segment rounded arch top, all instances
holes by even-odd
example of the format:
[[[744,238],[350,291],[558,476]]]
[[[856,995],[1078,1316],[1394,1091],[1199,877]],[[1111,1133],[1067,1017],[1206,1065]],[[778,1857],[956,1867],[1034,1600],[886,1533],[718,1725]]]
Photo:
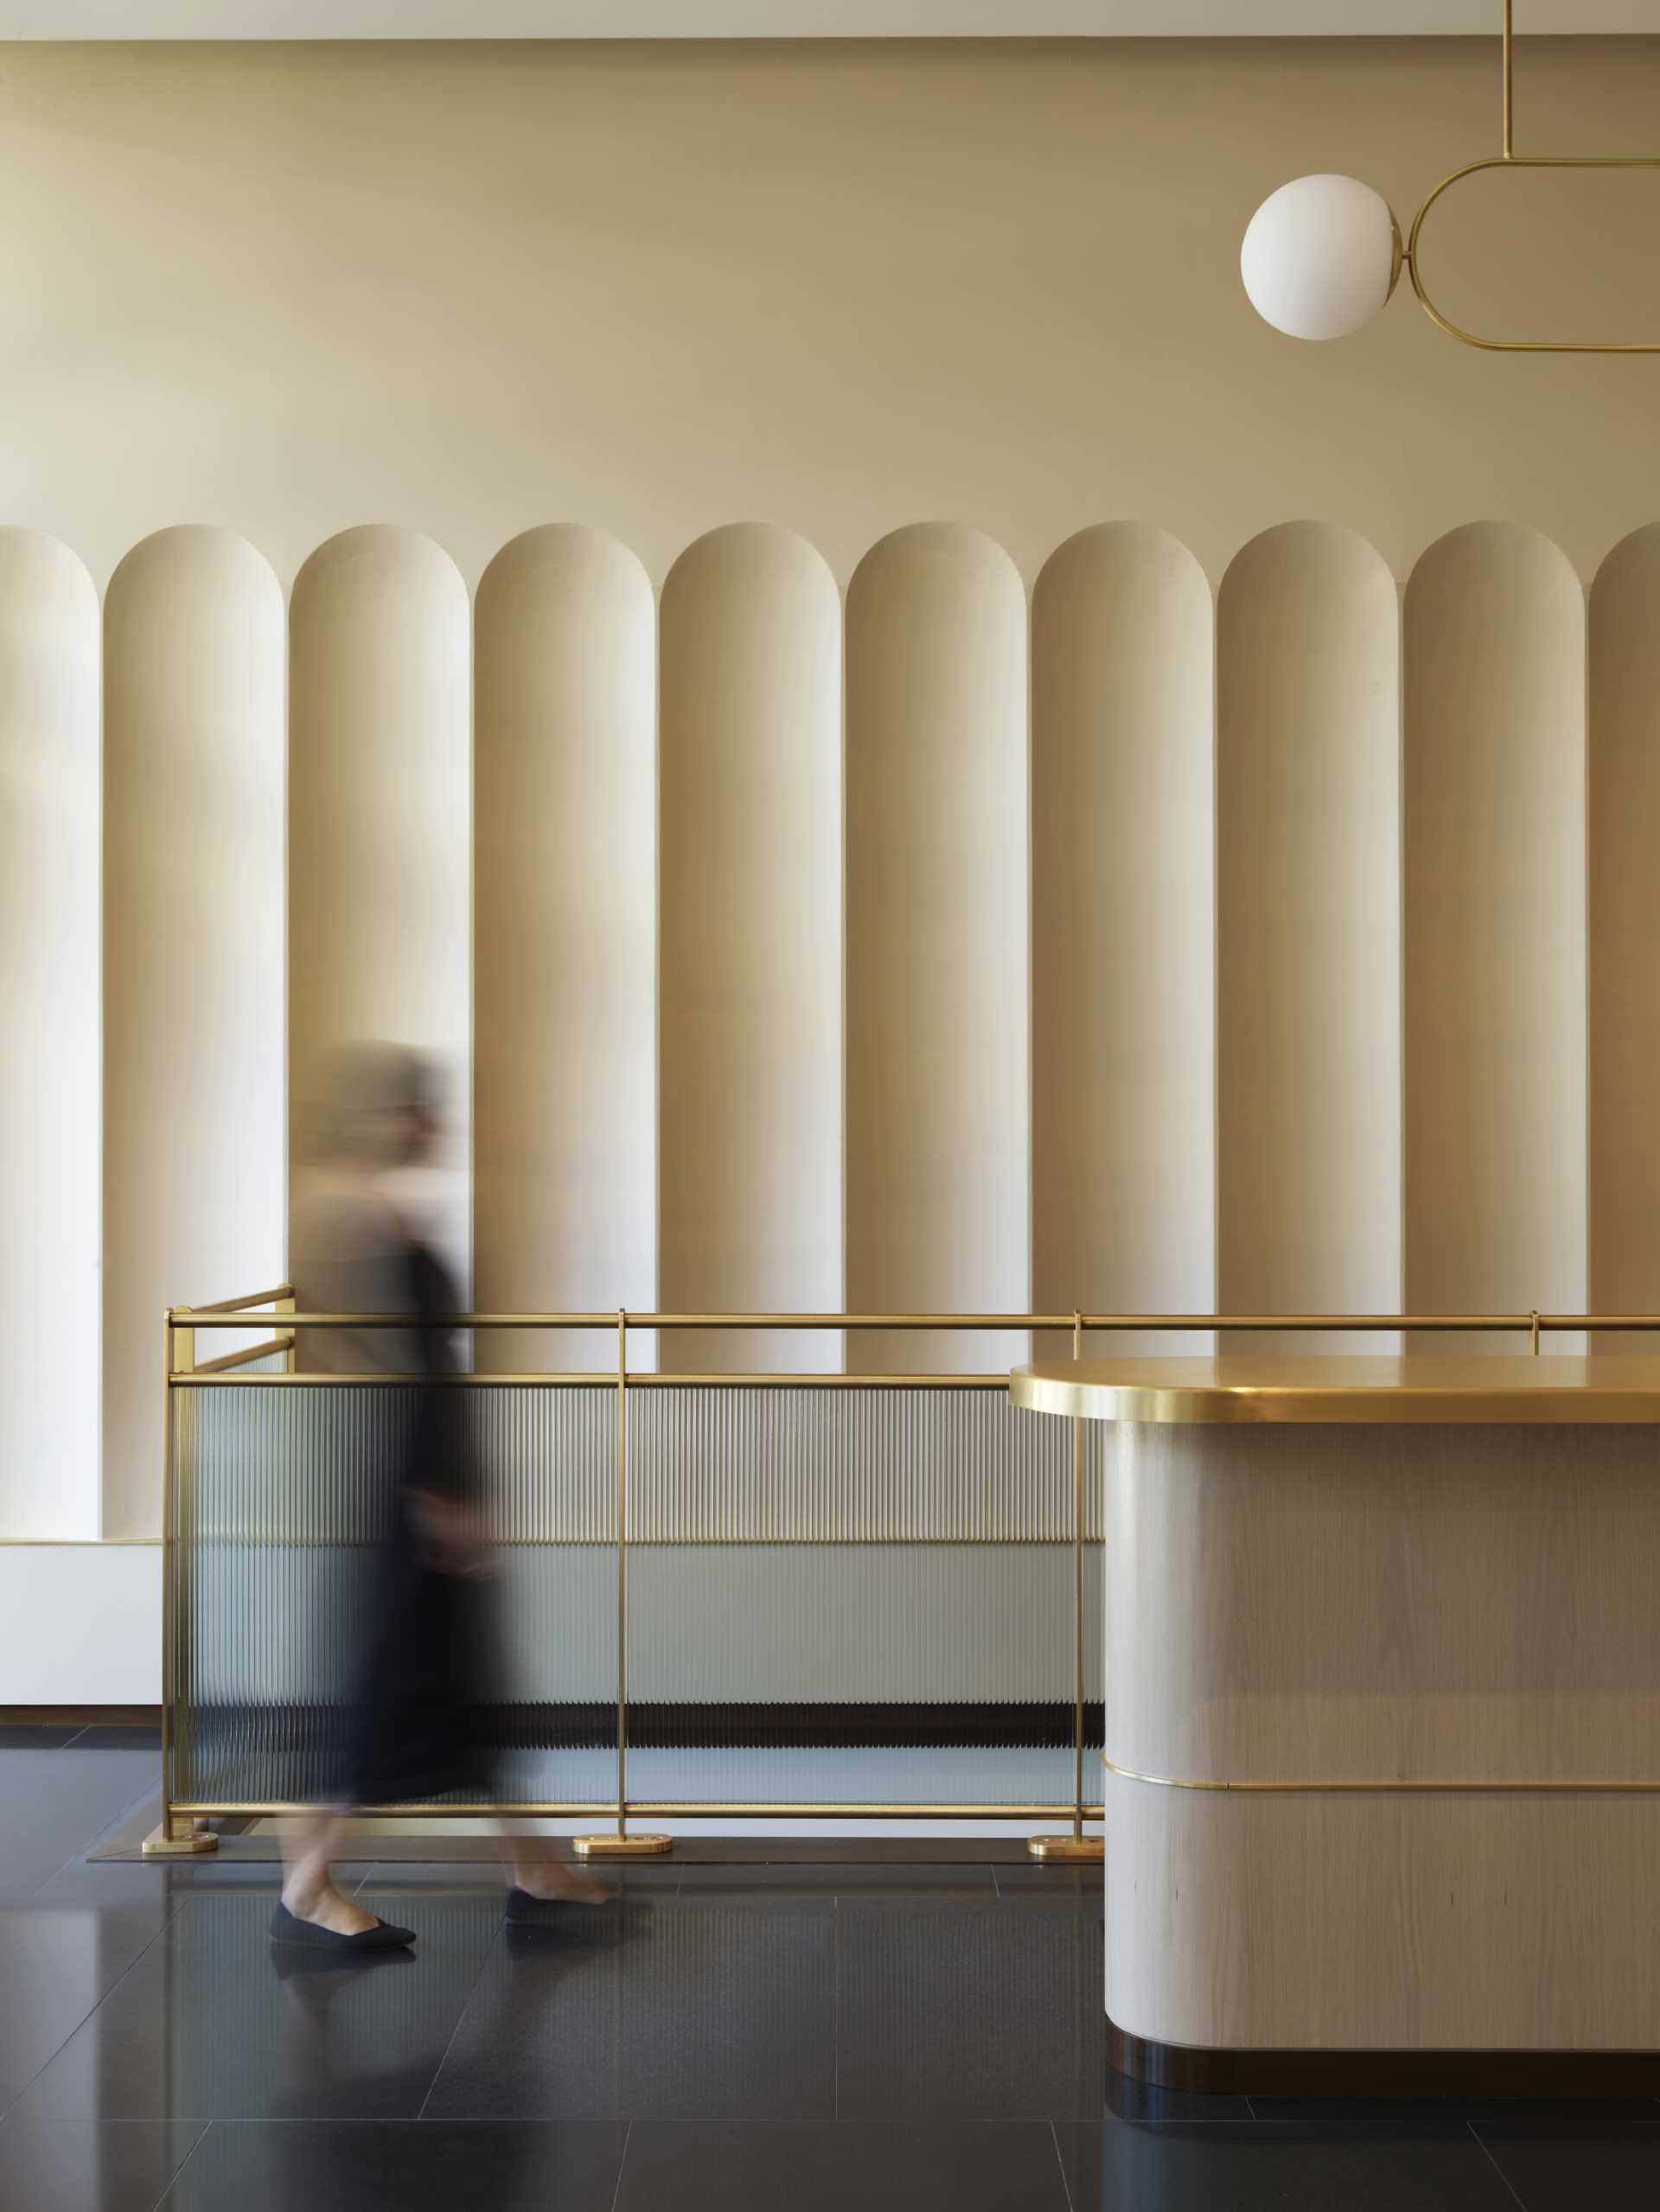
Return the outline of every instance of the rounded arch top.
[[[1421,553],[1406,583],[1408,606],[1427,588],[1471,577],[1503,577],[1510,583],[1529,583],[1542,590],[1570,590],[1583,600],[1583,584],[1571,560],[1556,542],[1531,525],[1490,519],[1465,523],[1443,534]]]
[[[901,526],[877,541],[859,560],[849,582],[848,595],[850,608],[868,591],[893,577],[927,575],[959,585],[972,584],[986,591],[1006,590],[1025,603],[1025,586],[1013,558],[998,541],[975,526],[951,521],[924,521]]]
[[[1296,585],[1324,579],[1357,583],[1384,577],[1393,592],[1396,582],[1387,559],[1371,540],[1347,524],[1326,519],[1295,519],[1269,526],[1244,543],[1228,563],[1218,588],[1218,605],[1232,601],[1242,589]]]
[[[1076,583],[1098,587],[1152,577],[1174,590],[1197,587],[1209,604],[1211,589],[1202,564],[1184,541],[1158,526],[1127,518],[1086,526],[1066,539],[1049,555],[1040,569],[1034,587],[1035,609],[1053,595],[1063,595]]]
[[[303,615],[313,594],[329,586],[345,589],[377,585],[394,577],[466,602],[466,586],[460,570],[446,550],[425,534],[403,525],[370,524],[352,526],[329,538],[312,551],[296,574],[290,603],[292,615]]]
[[[91,573],[73,550],[54,537],[26,526],[0,524],[0,604],[26,592],[32,596],[60,596],[67,610],[73,602],[75,613],[97,612],[98,595]]]
[[[1590,596],[1593,607],[1611,595],[1616,596],[1634,587],[1650,593],[1660,578],[1660,521],[1640,526],[1618,541],[1601,560],[1592,580]]]
[[[144,537],[127,551],[111,575],[105,605],[118,604],[126,592],[148,589],[156,580],[171,581],[182,571],[204,576],[216,570],[220,581],[239,584],[252,591],[273,595],[280,607],[281,588],[274,569],[262,551],[239,533],[218,525],[188,523],[166,526]]]
[[[476,602],[481,612],[508,611],[523,593],[565,589],[603,588],[629,597],[652,597],[651,582],[644,564],[629,547],[609,532],[584,523],[564,521],[534,526],[509,539],[491,558],[479,578]]]
[[[786,526],[761,520],[721,525],[698,537],[678,555],[666,575],[662,591],[666,601],[675,592],[712,574],[749,583],[788,576],[806,587],[821,585],[836,595],[835,578],[827,561],[810,540]]]

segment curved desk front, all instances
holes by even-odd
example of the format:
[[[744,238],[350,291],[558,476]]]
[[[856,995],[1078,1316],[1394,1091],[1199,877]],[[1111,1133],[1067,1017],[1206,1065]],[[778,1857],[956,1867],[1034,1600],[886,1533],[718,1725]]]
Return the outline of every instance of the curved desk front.
[[[1017,1406],[1114,1424],[1104,1476],[1106,1996],[1112,2062],[1140,2077],[1199,2089],[1643,2090],[1660,2088],[1660,1359],[1513,1357],[1142,1359],[1036,1365],[1011,1378]]]

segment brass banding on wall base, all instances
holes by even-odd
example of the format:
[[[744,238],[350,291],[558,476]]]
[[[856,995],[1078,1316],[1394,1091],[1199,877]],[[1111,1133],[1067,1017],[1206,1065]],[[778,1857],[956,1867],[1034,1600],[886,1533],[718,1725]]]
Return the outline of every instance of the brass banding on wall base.
[[[1168,1789],[1223,1794],[1480,1794],[1660,1795],[1660,1779],[1373,1778],[1228,1779],[1175,1777],[1146,1773],[1121,1766],[1102,1753],[1102,1766],[1114,1778]]]

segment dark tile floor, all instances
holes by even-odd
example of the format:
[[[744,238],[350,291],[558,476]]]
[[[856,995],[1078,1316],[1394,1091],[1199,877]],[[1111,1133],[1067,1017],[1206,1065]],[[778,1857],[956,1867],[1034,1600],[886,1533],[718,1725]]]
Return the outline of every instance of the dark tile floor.
[[[1660,2204],[1660,2105],[1210,2099],[1149,2093],[1106,2073],[1102,2033],[1099,1890],[1086,1875],[1024,1866],[644,1865],[610,1876],[615,1904],[555,1933],[505,1928],[494,1872],[466,1864],[357,1865],[348,1877],[421,1934],[416,1954],[342,1967],[270,1944],[271,1865],[209,1858],[159,1865],[88,1862],[87,1850],[154,1788],[155,1754],[146,1742],[58,1731],[0,1745],[0,2212],[148,2212],[235,2204],[238,2212],[487,2205],[495,2212],[731,2212],[788,2204],[793,2211],[1150,2212],[1338,2205],[1350,2212],[1537,2212]]]

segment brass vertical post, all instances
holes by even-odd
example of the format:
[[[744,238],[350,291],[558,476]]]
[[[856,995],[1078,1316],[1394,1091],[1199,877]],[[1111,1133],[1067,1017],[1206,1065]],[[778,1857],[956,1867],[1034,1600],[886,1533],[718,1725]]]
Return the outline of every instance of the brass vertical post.
[[[1082,1416],[1072,1419],[1073,1718],[1073,1802],[1071,1833],[1068,1834],[1030,1837],[1027,1849],[1035,1858],[1061,1861],[1097,1861],[1104,1856],[1102,1840],[1084,1835],[1085,1699],[1083,1560],[1085,1533],[1084,1428]],[[1075,1361],[1082,1359],[1083,1325],[1082,1311],[1074,1310],[1071,1352]]]
[[[1073,1551],[1074,1580],[1073,1602],[1075,1716],[1074,1753],[1074,1839],[1081,1845],[1083,1839],[1084,1769],[1084,1711],[1085,1707],[1083,1647],[1084,1434],[1082,1417],[1075,1416],[1073,1422]],[[1082,1358],[1082,1327],[1081,1314],[1074,1312],[1073,1356],[1075,1362]]]
[[[1504,0],[1502,41],[1502,67],[1503,157],[1507,162],[1513,158],[1513,61],[1512,0]]]
[[[627,1310],[619,1308],[617,1328],[617,1398],[616,1418],[617,1471],[616,1522],[617,1580],[616,1622],[617,1626],[616,1829],[619,1844],[626,1838],[627,1667]]]
[[[616,1436],[616,1823],[615,1834],[592,1833],[577,1837],[573,1846],[580,1857],[664,1855],[672,1850],[672,1839],[664,1833],[629,1833],[627,1824],[628,1474],[628,1310],[619,1308],[617,1314]]]
[[[1539,1310],[1536,1309],[1531,1310],[1529,1320],[1529,1349],[1532,1355],[1537,1356],[1540,1351],[1541,1323]]]
[[[179,1488],[175,1471],[174,1374],[194,1369],[195,1330],[178,1325],[177,1316],[190,1310],[182,1307],[166,1315],[163,1329],[162,1533],[163,1565],[162,1640],[162,1815],[159,1827],[143,1843],[145,1856],[183,1855],[217,1850],[217,1836],[199,1829],[194,1817],[176,1815],[172,1808],[176,1797],[176,1755],[177,1646],[180,1631],[181,1579],[177,1553],[178,1539]]]

